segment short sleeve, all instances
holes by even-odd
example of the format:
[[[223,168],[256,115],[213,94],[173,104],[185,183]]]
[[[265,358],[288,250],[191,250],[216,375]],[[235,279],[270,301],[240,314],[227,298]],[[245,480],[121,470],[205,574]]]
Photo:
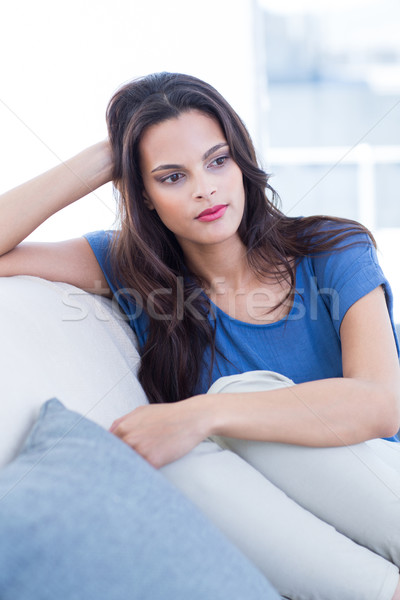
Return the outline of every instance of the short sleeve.
[[[88,233],[83,236],[88,242],[102,270],[108,284],[115,299],[125,315],[129,324],[136,334],[139,344],[140,350],[143,348],[148,334],[149,321],[143,306],[143,301],[139,294],[132,288],[126,290],[123,285],[119,283],[113,273],[111,257],[111,248],[113,241],[118,234],[118,230],[101,230]],[[129,297],[122,292],[129,291]]]
[[[87,233],[83,236],[88,242],[100,266],[113,294],[117,291],[114,279],[112,276],[111,255],[110,249],[114,238],[117,232],[110,230],[101,230]]]
[[[399,350],[397,337],[393,319],[393,298],[392,291],[378,261],[376,250],[369,236],[362,232],[356,232],[346,239],[339,242],[332,251],[312,256],[312,261],[317,285],[320,293],[331,314],[332,319],[338,336],[343,318],[350,307],[358,300],[379,286],[383,287],[397,347]]]

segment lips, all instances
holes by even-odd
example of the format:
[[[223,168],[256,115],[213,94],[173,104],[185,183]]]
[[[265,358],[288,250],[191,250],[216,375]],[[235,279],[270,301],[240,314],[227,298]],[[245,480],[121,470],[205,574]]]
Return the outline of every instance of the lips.
[[[195,218],[200,219],[201,219],[205,217],[210,217],[214,215],[216,218],[221,212],[221,217],[225,210],[227,206],[227,205],[223,204],[225,205],[217,205],[213,207],[207,209],[202,212]]]

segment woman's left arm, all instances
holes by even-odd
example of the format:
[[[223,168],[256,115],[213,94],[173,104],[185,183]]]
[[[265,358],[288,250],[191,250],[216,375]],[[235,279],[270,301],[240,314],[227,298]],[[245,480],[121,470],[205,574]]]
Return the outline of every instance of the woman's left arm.
[[[342,349],[343,377],[314,381],[266,392],[255,392],[239,394],[219,394],[208,400],[214,403],[214,423],[212,427],[213,434],[246,439],[263,440],[311,446],[339,446],[359,443],[368,439],[393,436],[400,427],[400,370],[396,347],[383,290],[381,285],[353,304],[344,316],[340,330]]]
[[[198,395],[178,403],[140,407],[115,422],[110,430],[136,450],[157,468],[184,455],[202,440],[211,435],[312,446],[339,446],[355,444],[368,439],[393,436],[400,427],[400,366],[383,290],[380,286],[353,304],[344,317],[340,329],[343,363],[343,377],[314,381],[268,391]]]

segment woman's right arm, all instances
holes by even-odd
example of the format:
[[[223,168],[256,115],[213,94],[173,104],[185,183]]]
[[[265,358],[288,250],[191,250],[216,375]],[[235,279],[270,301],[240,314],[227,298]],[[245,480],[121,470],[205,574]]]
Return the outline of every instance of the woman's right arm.
[[[20,244],[24,239],[50,216],[111,180],[112,172],[112,158],[108,141],[104,141],[91,146],[72,158],[47,172],[7,192],[0,197],[0,276],[8,276],[21,274],[37,276],[52,280],[66,281],[84,289],[90,289],[105,284],[104,276],[87,241],[83,238],[54,243],[28,243]]]

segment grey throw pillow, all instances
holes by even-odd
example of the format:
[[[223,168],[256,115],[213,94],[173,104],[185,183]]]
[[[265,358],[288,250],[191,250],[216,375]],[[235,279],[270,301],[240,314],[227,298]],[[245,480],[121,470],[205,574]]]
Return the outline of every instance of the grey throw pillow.
[[[164,477],[130,448],[106,430],[65,407],[55,398],[45,403],[22,451],[16,459],[0,471],[0,599],[5,600],[226,600],[261,600],[278,598],[266,580]]]

